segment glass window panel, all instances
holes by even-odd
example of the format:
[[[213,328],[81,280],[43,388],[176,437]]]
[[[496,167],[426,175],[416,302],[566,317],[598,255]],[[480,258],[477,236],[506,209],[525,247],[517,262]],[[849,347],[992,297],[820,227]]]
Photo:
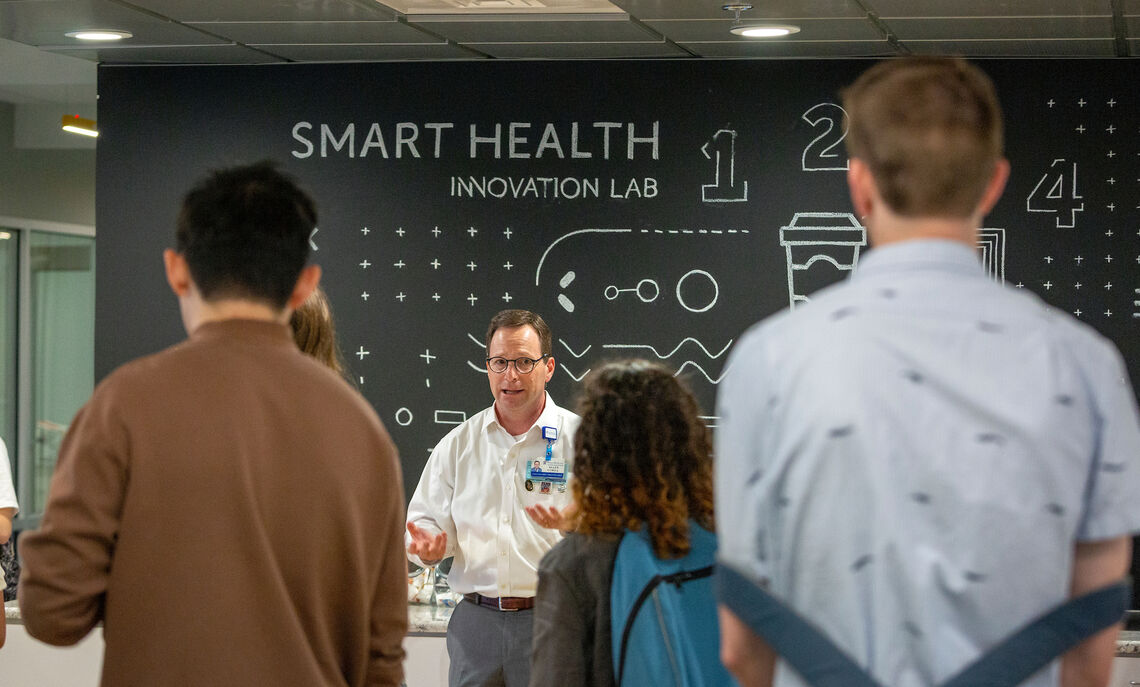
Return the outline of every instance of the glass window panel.
[[[16,461],[16,409],[18,372],[17,363],[18,289],[19,231],[0,227],[0,437],[5,443],[14,470]]]
[[[30,239],[32,357],[33,461],[33,479],[31,501],[26,507],[29,515],[42,512],[61,440],[73,416],[93,391],[95,257],[94,238],[29,231]]]

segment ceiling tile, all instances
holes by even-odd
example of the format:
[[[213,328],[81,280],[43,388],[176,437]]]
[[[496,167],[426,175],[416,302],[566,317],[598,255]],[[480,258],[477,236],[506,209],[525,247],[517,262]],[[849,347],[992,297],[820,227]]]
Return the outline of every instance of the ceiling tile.
[[[395,12],[377,2],[355,2],[348,0],[295,1],[237,0],[143,0],[136,3],[151,11],[181,22],[193,23],[222,21],[226,22],[249,21],[271,22],[282,21],[369,21],[391,19],[395,18]]]
[[[810,57],[873,57],[895,55],[896,51],[884,40],[858,41],[798,41],[783,40],[770,42],[744,41],[702,42],[684,42],[682,46],[700,56],[712,58],[787,58]]]
[[[976,20],[958,18],[922,19],[883,19],[884,25],[901,40],[1011,39],[1018,40],[1053,38],[1063,39],[1086,38],[1113,38],[1113,29],[1111,17],[1067,17],[1063,18],[995,18]]]
[[[435,38],[403,23],[393,20],[387,21],[348,22],[333,21],[311,22],[228,22],[191,24],[196,27],[239,43],[252,44],[326,44],[349,43],[423,43],[440,42]]]
[[[814,0],[807,2],[800,0],[752,0],[753,8],[741,13],[742,19],[805,18],[863,18],[867,13],[853,0]],[[631,15],[643,21],[667,19],[714,19],[733,18],[734,14],[723,9],[724,1],[711,2],[707,0],[610,0]]]
[[[540,19],[536,18],[509,22],[495,21],[463,21],[452,18],[445,20],[433,20],[426,17],[409,17],[409,24],[420,26],[433,33],[461,43],[536,43],[555,44],[579,42],[631,42],[660,40],[660,36],[648,29],[618,14],[616,18],[605,18],[601,14],[590,20],[574,19],[553,20],[547,14]]]
[[[115,64],[259,64],[285,61],[277,56],[242,46],[222,44],[218,45],[136,47],[130,46],[112,47],[44,48],[48,51],[101,63]]]
[[[940,0],[928,1],[906,0],[866,0],[871,10],[884,19],[896,17],[933,17],[1058,16],[1112,15],[1111,0]]]
[[[584,43],[470,43],[470,47],[497,58],[556,59],[588,59],[674,57],[690,57],[689,54],[668,43],[662,42]]]
[[[480,58],[479,54],[456,45],[442,42],[436,44],[336,45],[276,45],[256,46],[287,59],[299,62],[347,62],[413,60],[451,60]]]
[[[1043,57],[1048,56],[1071,57],[1093,56],[1098,57],[1110,57],[1114,55],[1114,40],[985,40],[965,41],[959,40],[903,41],[904,46],[917,54],[949,54],[970,57]]]

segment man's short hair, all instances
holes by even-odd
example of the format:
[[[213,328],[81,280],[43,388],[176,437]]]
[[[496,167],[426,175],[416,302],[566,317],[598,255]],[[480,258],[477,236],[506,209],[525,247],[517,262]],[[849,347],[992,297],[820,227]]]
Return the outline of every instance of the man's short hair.
[[[1003,129],[1000,107],[992,81],[978,68],[959,58],[911,57],[885,60],[868,70],[841,94],[848,121],[846,144],[850,156],[867,164],[883,199],[894,212],[904,216],[968,217],[975,209],[1003,151]]]
[[[518,309],[501,310],[492,318],[485,337],[486,346],[489,352],[490,344],[495,331],[501,328],[511,328],[529,325],[534,328],[540,339],[542,353],[546,355],[553,355],[551,331],[541,316],[530,311]]]
[[[280,310],[285,306],[309,255],[309,238],[316,224],[316,210],[311,198],[269,161],[213,171],[185,195],[177,221],[176,249],[187,261],[191,275],[204,300],[237,299],[265,302]]]

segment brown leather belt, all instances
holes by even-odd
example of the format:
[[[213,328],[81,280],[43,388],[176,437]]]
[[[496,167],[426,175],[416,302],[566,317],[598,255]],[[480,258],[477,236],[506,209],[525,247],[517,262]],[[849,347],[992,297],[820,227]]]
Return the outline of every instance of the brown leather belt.
[[[535,604],[535,597],[489,597],[476,593],[468,593],[463,595],[466,600],[478,605],[487,607],[502,611],[515,611],[528,610],[533,608]]]

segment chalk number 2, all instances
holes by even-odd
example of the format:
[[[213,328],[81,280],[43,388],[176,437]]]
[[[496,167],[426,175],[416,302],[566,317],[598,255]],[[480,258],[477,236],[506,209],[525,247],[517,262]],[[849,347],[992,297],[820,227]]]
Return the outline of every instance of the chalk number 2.
[[[821,133],[805,147],[802,156],[802,171],[840,171],[848,169],[848,162],[840,146],[847,134],[846,123],[846,114],[842,107],[833,103],[822,103],[812,107],[802,114],[801,118]]]

